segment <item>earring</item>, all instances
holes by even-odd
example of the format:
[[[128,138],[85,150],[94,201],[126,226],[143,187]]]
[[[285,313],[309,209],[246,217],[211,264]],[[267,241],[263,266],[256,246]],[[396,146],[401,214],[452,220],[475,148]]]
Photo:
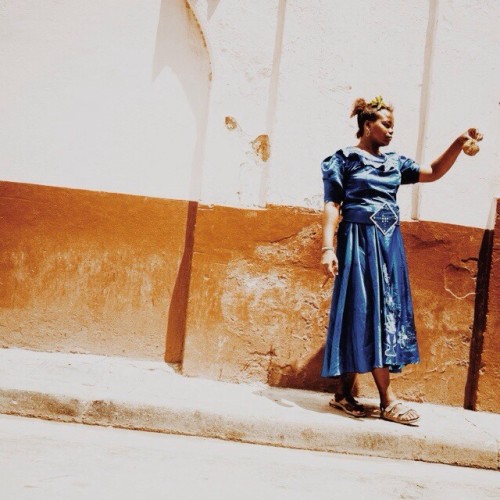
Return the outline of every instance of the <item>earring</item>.
[[[370,129],[367,129],[367,136],[370,136]]]

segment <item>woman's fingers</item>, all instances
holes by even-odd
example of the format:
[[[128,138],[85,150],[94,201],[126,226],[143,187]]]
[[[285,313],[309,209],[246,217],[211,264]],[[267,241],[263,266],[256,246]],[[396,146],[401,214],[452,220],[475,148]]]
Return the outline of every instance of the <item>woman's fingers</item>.
[[[329,277],[333,277],[333,267],[332,262],[328,262],[330,263],[324,264],[323,269],[325,274]]]
[[[338,261],[336,255],[332,252],[328,252],[333,255],[323,255],[321,262],[323,271],[325,275],[329,278],[333,278],[338,272]]]
[[[332,264],[331,270],[332,276],[334,276],[338,274],[338,262],[335,260]]]
[[[469,128],[467,132],[469,136],[477,141],[481,141],[483,138],[483,134],[479,132],[477,128],[473,127],[471,128]]]
[[[327,266],[326,273],[329,275],[327,276],[333,277],[338,274],[338,263],[336,260],[332,260],[334,261],[329,262]]]

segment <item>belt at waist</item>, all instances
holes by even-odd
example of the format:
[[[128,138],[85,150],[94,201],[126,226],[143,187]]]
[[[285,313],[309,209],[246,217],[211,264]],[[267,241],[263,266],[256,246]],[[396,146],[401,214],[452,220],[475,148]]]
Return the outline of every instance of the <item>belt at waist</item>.
[[[355,208],[347,208],[342,211],[342,221],[375,225],[382,233],[386,234],[394,226],[399,224],[399,216],[398,211],[394,209],[387,204],[384,204],[373,211],[368,211]]]

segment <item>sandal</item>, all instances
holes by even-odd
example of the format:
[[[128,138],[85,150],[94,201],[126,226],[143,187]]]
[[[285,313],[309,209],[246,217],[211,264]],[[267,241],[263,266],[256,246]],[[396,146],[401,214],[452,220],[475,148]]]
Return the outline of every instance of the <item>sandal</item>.
[[[404,417],[412,411],[416,413],[412,408],[410,408],[400,401],[395,401],[384,408],[380,406],[381,413],[380,415],[382,419],[406,425],[411,425],[416,423],[420,418],[417,413],[417,417],[409,419]]]
[[[332,407],[343,411],[349,415],[357,418],[364,417],[368,414],[364,406],[358,402],[353,398],[349,400],[342,396],[342,399],[338,400],[334,398],[328,403]]]

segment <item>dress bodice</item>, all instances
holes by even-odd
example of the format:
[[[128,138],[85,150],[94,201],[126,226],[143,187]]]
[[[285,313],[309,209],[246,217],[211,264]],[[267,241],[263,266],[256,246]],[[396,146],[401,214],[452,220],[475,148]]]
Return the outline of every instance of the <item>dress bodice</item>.
[[[342,204],[343,210],[347,208],[356,208],[371,210],[386,203],[397,210],[396,194],[400,185],[418,182],[419,174],[419,166],[413,160],[393,152],[376,156],[356,147],[347,147],[340,150],[322,162],[325,202],[330,201]]]

